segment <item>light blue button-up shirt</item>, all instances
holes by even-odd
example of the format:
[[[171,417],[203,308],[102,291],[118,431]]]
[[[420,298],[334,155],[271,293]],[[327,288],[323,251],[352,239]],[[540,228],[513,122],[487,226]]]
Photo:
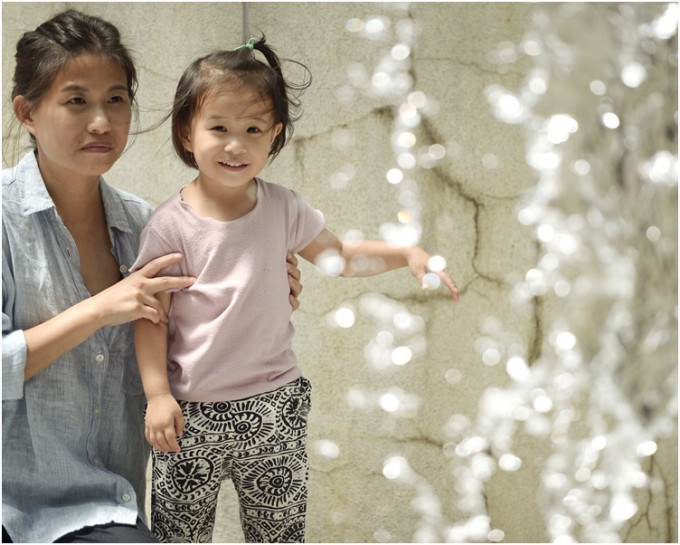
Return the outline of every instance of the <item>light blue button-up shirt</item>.
[[[132,524],[144,513],[145,478],[148,455],[143,419],[144,395],[134,353],[133,324],[104,328],[29,380],[23,380],[27,349],[23,331],[43,322],[90,296],[81,276],[77,246],[59,216],[42,179],[34,153],[27,154],[15,168],[3,170],[2,186],[2,362],[2,523],[15,542],[50,542],[81,527],[113,522]],[[100,185],[114,254],[124,275],[137,257],[139,235],[152,210],[143,200],[107,185],[102,178]]]

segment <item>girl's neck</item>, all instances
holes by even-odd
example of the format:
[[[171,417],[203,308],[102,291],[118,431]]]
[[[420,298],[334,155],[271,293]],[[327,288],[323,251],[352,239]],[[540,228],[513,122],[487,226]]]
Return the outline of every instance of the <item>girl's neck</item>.
[[[248,183],[237,187],[216,187],[211,184],[202,183],[200,175],[193,182],[182,189],[181,196],[182,200],[192,208],[195,213],[201,217],[206,217],[221,221],[234,221],[248,214],[255,206],[257,202],[257,183],[255,179],[251,179]]]

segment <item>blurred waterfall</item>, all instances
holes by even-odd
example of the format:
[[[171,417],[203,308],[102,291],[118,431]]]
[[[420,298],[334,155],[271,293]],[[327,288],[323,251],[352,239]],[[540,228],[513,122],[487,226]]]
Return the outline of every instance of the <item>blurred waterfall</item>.
[[[470,517],[464,523],[453,525],[445,538],[450,541],[502,539],[502,529],[494,529],[484,498],[485,485],[497,468],[515,472],[523,461],[513,453],[519,431],[542,440],[549,452],[539,492],[547,534],[553,542],[621,542],[621,531],[640,510],[634,494],[641,488],[662,495],[665,483],[644,471],[662,439],[673,437],[677,427],[677,4],[557,4],[538,7],[531,27],[521,44],[499,44],[498,60],[529,56],[533,64],[521,89],[513,91],[497,86],[487,87],[487,97],[499,121],[520,125],[526,140],[526,160],[539,179],[518,210],[518,220],[530,228],[541,252],[538,261],[511,293],[516,305],[551,302],[542,322],[544,341],[536,361],[528,361],[527,351],[514,344],[503,348],[501,358],[512,384],[485,390],[475,421],[455,429],[455,474],[462,505]]]
[[[524,464],[516,449],[526,436],[543,445],[546,460],[538,492],[547,536],[554,542],[616,542],[639,511],[636,491],[664,494],[665,483],[648,472],[660,441],[673,437],[677,429],[677,4],[538,4],[532,23],[521,43],[501,43],[490,54],[500,64],[530,58],[531,66],[520,89],[510,90],[491,84],[485,92],[498,121],[519,126],[526,141],[526,160],[538,181],[519,206],[516,218],[536,240],[540,258],[509,294],[517,307],[540,305],[542,342],[536,355],[515,339],[512,330],[490,317],[478,346],[484,364],[505,366],[508,383],[487,387],[475,416],[452,414],[442,462],[450,465],[456,488],[456,509],[464,515],[454,523],[443,519],[441,502],[426,479],[413,472],[406,457],[396,456],[386,459],[382,474],[412,488],[417,496],[411,505],[421,515],[414,541],[503,541],[505,533],[494,524],[485,488],[497,470],[514,473]],[[372,74],[363,67],[349,65],[349,78],[355,88],[394,97],[394,166],[387,171],[387,182],[402,186],[400,223],[384,226],[386,240],[418,242],[420,209],[412,183],[412,170],[445,159],[446,149],[440,143],[416,150],[413,132],[424,115],[436,115],[436,107],[422,90],[414,89],[409,56],[416,39],[405,6],[400,17],[349,20],[348,31],[375,40],[391,28],[394,45]],[[374,404],[397,414],[407,393],[399,396],[375,398]],[[366,396],[354,391],[355,405],[366,407]]]

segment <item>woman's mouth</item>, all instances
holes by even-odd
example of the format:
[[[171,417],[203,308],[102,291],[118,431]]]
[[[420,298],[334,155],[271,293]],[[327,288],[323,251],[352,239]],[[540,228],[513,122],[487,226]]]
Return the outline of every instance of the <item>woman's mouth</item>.
[[[102,143],[92,143],[84,146],[82,150],[87,152],[102,153],[106,153],[110,151],[113,147],[110,145]]]

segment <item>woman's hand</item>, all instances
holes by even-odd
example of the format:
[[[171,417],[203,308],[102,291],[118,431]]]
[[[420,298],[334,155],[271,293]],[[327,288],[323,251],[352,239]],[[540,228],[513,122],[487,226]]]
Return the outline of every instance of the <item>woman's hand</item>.
[[[106,325],[116,325],[144,318],[154,323],[167,322],[167,316],[155,294],[166,290],[187,288],[194,283],[195,278],[184,276],[174,277],[170,276],[154,277],[158,272],[168,266],[179,262],[183,258],[180,253],[163,255],[151,261],[141,269],[91,298],[92,303],[96,304]]]
[[[302,285],[300,282],[301,273],[298,267],[298,260],[293,254],[289,253],[287,255],[287,263],[288,279],[290,290],[289,301],[294,312],[300,305],[298,298],[302,290]]]
[[[27,380],[41,371],[58,358],[83,342],[103,326],[117,325],[144,318],[156,323],[167,322],[167,316],[155,294],[170,289],[181,289],[191,286],[195,279],[190,277],[153,277],[162,269],[181,260],[182,254],[169,254],[153,260],[143,268],[96,295],[83,300],[43,323],[24,331],[27,348],[27,355],[25,367],[25,379]]]
[[[148,442],[155,448],[165,453],[172,452],[180,452],[180,447],[176,439],[183,434],[185,423],[181,410],[177,402],[170,392],[153,396],[147,400],[147,406],[145,418],[145,436]]]

